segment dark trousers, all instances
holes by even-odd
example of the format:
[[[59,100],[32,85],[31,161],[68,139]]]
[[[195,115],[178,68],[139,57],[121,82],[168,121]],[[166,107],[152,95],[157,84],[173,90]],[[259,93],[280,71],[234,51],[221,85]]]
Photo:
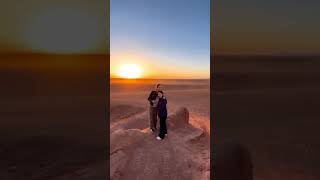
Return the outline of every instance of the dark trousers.
[[[163,139],[165,136],[166,133],[167,135],[167,130],[166,121],[167,117],[159,117],[160,119],[160,128],[159,137]]]

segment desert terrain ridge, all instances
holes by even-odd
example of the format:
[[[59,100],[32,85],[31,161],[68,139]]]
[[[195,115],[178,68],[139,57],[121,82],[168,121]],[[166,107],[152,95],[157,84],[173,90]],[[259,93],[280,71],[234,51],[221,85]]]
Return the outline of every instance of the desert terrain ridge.
[[[110,178],[114,180],[137,179],[210,179],[210,173],[210,89],[209,80],[128,80],[117,80],[111,80],[110,109],[111,120],[110,129]],[[157,82],[163,84],[165,94],[168,100],[168,106],[169,116],[167,121],[168,127],[168,135],[162,142],[155,139],[157,133],[153,134],[149,131],[149,122],[148,103],[147,98],[150,92],[154,87]]]
[[[224,143],[230,143],[241,144],[248,148],[252,157],[253,165],[254,179],[261,180],[274,180],[285,179],[296,180],[300,179],[309,180],[315,180],[320,178],[320,155],[319,132],[320,127],[318,110],[320,99],[320,86],[319,82],[320,78],[320,58],[315,56],[280,56],[276,57],[270,56],[218,56],[213,58],[214,83],[211,90],[213,103],[213,121],[215,136],[212,137],[217,144]]]

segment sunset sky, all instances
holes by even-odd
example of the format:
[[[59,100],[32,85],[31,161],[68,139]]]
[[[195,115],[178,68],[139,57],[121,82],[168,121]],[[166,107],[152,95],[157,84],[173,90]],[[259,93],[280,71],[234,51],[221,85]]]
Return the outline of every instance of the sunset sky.
[[[210,0],[163,0],[159,1],[149,0],[111,0],[110,9],[110,28],[111,76],[119,76],[118,70],[125,64],[138,64],[143,71],[143,78],[209,78],[210,72]]]
[[[209,77],[210,24],[210,0],[110,0],[110,20],[111,72],[114,76],[122,65],[128,63],[139,63],[148,77],[166,77],[199,78]],[[215,53],[219,54],[320,54],[320,26],[318,22],[320,1],[316,0],[301,1],[295,0],[254,0],[239,0],[237,1],[215,1],[211,2],[213,40],[211,46]],[[27,52],[69,54],[100,54],[108,53],[109,47],[109,30],[107,26],[109,19],[106,12],[109,8],[106,0],[89,1],[85,0],[32,0],[28,1],[10,0],[2,0],[0,8],[0,53],[7,52]]]
[[[107,1],[103,0],[94,1],[80,0],[30,0],[26,1],[12,0],[2,0],[0,8],[0,21],[1,25],[0,36],[0,52],[9,52],[22,53],[20,52],[35,53],[75,54],[106,54],[109,47],[108,39],[109,34],[106,28],[108,18],[106,13],[107,5]]]

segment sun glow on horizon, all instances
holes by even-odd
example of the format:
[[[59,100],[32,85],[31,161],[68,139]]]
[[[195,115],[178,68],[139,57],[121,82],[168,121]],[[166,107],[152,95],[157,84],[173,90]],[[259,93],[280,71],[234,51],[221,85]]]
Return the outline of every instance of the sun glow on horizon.
[[[128,79],[132,79],[141,78],[143,73],[143,70],[139,65],[135,64],[126,64],[122,66],[121,66],[118,72],[118,74],[120,77]]]

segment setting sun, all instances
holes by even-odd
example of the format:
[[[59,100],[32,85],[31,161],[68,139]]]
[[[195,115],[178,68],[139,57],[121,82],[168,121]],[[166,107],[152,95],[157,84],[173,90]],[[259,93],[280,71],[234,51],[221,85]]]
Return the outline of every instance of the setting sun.
[[[123,78],[125,78],[132,79],[139,78],[143,75],[142,74],[143,71],[141,67],[135,64],[126,64],[122,66],[119,70],[119,76]]]

